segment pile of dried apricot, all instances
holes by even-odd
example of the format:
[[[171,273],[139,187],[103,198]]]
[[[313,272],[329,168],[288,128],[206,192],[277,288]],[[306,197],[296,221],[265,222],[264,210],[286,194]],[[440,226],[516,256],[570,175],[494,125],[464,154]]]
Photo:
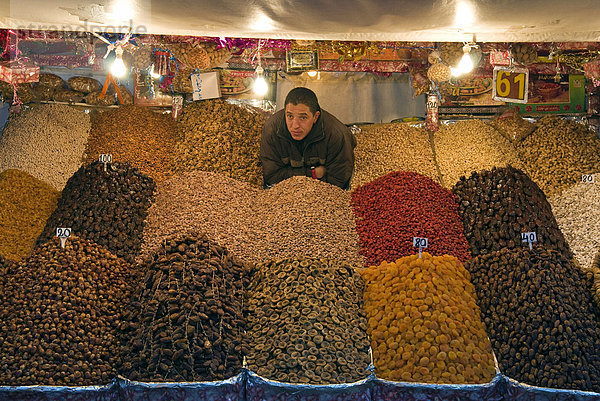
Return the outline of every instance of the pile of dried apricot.
[[[392,263],[385,262],[378,266],[372,266],[361,273],[365,281],[364,301],[368,319],[368,332],[371,338],[373,358],[377,376],[388,380],[433,383],[488,383],[495,375],[494,359],[490,342],[481,319],[469,273],[458,259],[452,256],[433,256],[424,252],[421,259],[416,255],[403,257]]]

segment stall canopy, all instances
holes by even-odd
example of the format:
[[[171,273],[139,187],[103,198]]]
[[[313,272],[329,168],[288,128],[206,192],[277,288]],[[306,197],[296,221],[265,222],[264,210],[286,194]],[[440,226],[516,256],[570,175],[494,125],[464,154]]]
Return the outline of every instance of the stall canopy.
[[[600,8],[597,0],[477,0],[346,0],[342,1],[320,0],[125,0],[0,0],[0,28],[44,30],[116,30],[124,33],[131,25],[135,33],[268,38],[275,39],[401,41],[472,41],[474,35],[478,42],[600,41]]]

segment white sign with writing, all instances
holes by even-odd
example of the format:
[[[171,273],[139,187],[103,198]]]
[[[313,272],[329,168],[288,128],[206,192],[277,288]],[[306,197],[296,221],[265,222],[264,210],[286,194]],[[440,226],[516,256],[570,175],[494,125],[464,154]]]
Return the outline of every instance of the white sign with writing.
[[[219,74],[217,71],[211,72],[192,74],[190,76],[193,89],[193,101],[217,98],[221,97]]]

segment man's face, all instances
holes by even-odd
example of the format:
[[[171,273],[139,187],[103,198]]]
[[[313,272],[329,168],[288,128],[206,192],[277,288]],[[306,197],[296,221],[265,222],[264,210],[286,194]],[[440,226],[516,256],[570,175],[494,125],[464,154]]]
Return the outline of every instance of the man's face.
[[[288,103],[285,108],[286,121],[287,127],[293,139],[299,141],[306,137],[319,117],[320,112],[317,110],[313,116],[308,106],[300,103],[296,105]]]

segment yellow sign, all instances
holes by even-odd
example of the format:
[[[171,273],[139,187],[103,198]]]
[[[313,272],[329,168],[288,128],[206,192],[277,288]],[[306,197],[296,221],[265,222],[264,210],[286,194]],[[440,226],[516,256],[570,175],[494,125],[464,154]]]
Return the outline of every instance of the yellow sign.
[[[528,97],[528,88],[529,72],[527,69],[517,68],[513,68],[495,67],[493,73],[493,100],[517,103],[527,103]]]

